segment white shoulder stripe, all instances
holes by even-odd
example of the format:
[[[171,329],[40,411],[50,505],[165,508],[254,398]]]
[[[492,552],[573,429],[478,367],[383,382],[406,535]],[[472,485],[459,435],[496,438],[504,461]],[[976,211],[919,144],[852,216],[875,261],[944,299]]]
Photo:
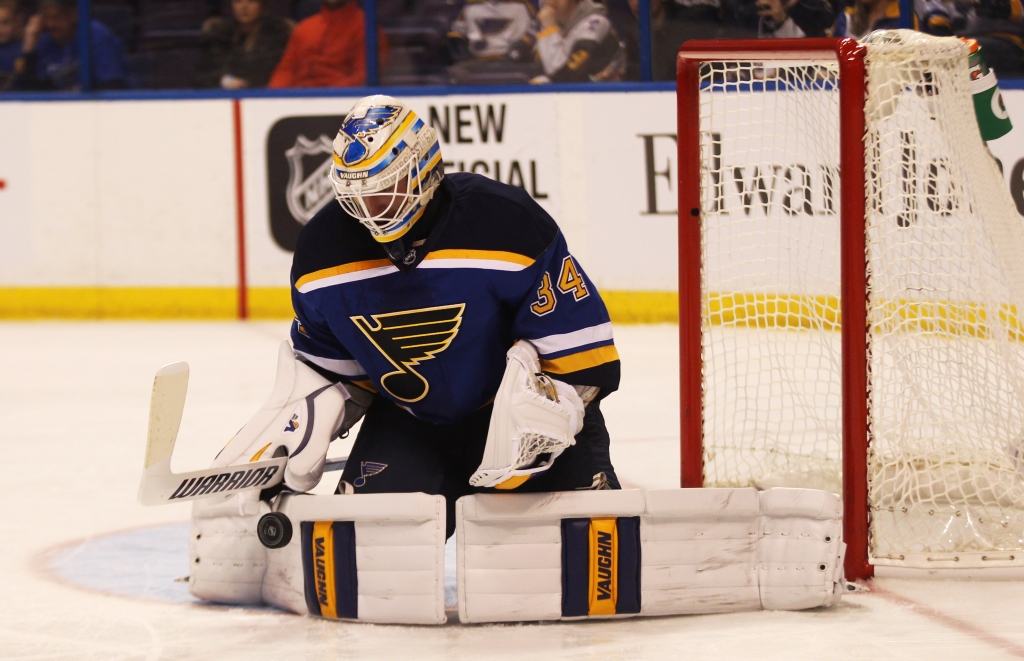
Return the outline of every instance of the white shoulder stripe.
[[[601,341],[613,340],[613,334],[611,321],[598,325],[563,334],[557,334],[535,339],[526,338],[537,348],[539,354],[546,355]]]
[[[302,351],[296,350],[295,352],[310,362],[318,366],[340,375],[348,377],[365,376],[366,372],[356,360],[342,360],[325,358],[307,353]]]
[[[431,259],[422,261],[417,268],[424,269],[479,269],[518,272],[523,270],[528,267],[511,262],[489,259],[452,258],[450,259]]]
[[[389,265],[327,277],[315,280],[302,285],[297,289],[301,293],[307,293],[314,290],[322,288],[386,275],[398,272],[398,269],[392,265]]]

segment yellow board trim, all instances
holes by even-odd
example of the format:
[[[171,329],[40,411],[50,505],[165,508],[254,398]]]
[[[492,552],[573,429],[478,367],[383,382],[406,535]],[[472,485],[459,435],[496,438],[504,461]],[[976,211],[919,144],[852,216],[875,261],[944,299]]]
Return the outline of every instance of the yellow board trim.
[[[71,320],[233,320],[238,318],[238,289],[233,287],[0,287],[0,320],[66,319]],[[840,330],[841,318],[837,296],[714,292],[704,298],[709,325],[757,328]],[[993,338],[993,329],[985,304],[936,300],[915,301],[899,300],[878,306],[882,321],[873,330],[927,331],[943,336],[964,336],[982,339]],[[633,291],[613,290],[600,292],[614,324],[678,323],[678,294],[670,291]],[[294,319],[290,287],[249,287],[247,301],[249,317],[254,320]],[[1024,326],[1015,306],[1005,303],[999,306],[998,325],[1006,329],[1009,340],[1024,342]],[[503,255],[499,251],[437,251],[441,258],[489,258],[464,253],[491,253],[491,259],[527,259],[515,254]],[[328,277],[345,268],[355,270],[389,265],[388,259],[351,264],[310,274]]]
[[[601,290],[600,295],[609,313],[611,321],[615,324],[633,324],[678,323],[678,293],[670,291],[633,291],[615,290],[607,291]]]
[[[796,328],[832,330],[840,330],[840,303],[837,297],[824,295],[816,296],[752,293],[711,293],[705,297],[705,316],[709,326],[728,326],[754,328]]]
[[[999,306],[997,323],[993,324],[986,305],[981,303],[934,300],[913,301],[908,299],[897,299],[892,301],[876,303],[872,332],[876,334],[898,332],[925,332],[940,337],[968,337],[980,339],[992,339],[995,335],[995,328],[1005,329],[1008,341],[1024,342],[1024,326],[1014,305],[1004,303]],[[704,299],[705,313],[708,325],[747,328],[812,329],[831,331],[841,331],[840,301],[838,297],[823,295],[812,296],[781,294],[749,293],[711,293]]]
[[[549,360],[541,359],[541,370],[555,374],[564,374],[594,367],[620,359],[614,345],[608,345]]]
[[[236,287],[109,287],[84,286],[80,287],[0,287],[0,319],[11,320],[50,319],[136,319],[141,320],[192,319],[217,320],[238,318],[238,291]]]
[[[250,319],[259,320],[293,319],[295,315],[291,299],[291,289],[287,287],[249,287],[247,293],[247,306]]]
[[[319,270],[301,277],[295,284],[295,289],[300,289],[307,284],[326,278],[358,272],[392,265],[390,261],[386,259],[380,259],[378,260],[368,260],[350,263]]]
[[[590,523],[589,566],[589,615],[616,615],[618,578],[617,574],[618,564],[618,544],[616,518],[592,518]]]
[[[312,540],[313,546],[312,550],[316,576],[317,595],[321,610],[321,616],[327,618],[337,618],[337,601],[335,587],[335,576],[332,522],[314,521]],[[322,540],[322,547],[318,547],[317,542]]]
[[[515,253],[500,251],[457,249],[431,251],[422,261],[448,259],[463,259],[486,260],[508,262],[527,267],[532,266],[536,260]]]

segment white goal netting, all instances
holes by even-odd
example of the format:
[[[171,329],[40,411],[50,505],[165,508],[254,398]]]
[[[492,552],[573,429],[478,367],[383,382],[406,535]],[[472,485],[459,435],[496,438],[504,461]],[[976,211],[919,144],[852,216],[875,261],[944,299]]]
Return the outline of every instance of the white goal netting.
[[[1024,332],[1016,312],[1024,309],[1024,228],[999,170],[980,138],[971,98],[966,44],[902,31],[869,36],[866,64],[868,70],[866,172],[845,182],[865,187],[867,206],[868,350],[870,553],[873,563],[921,566],[986,566],[1024,563]],[[806,486],[841,491],[841,383],[839,200],[840,174],[838,67],[834,62],[771,61],[766,53],[765,61],[702,64],[700,102],[702,183],[702,327],[705,483],[709,486]]]

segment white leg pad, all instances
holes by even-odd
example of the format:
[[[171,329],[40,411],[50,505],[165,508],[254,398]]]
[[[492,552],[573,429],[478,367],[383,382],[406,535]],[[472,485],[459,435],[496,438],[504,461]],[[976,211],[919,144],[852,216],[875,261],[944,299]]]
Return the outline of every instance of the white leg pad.
[[[415,493],[411,494],[321,495],[285,495],[277,510],[290,518],[294,529],[291,541],[284,548],[267,550],[267,569],[261,596],[268,603],[294,612],[331,618],[383,623],[422,624],[443,624],[446,620],[444,605],[445,502],[443,497]]]
[[[457,506],[459,609],[462,623],[725,612],[762,609],[803,609],[833,604],[838,598],[842,573],[841,502],[837,496],[819,490],[773,489],[762,492],[751,489],[701,489],[594,491],[541,494],[485,494],[463,497]]]
[[[261,604],[261,590],[266,568],[266,550],[257,537],[256,528],[259,517],[270,511],[268,505],[258,500],[258,492],[250,491],[194,501],[189,544],[190,570],[189,591],[198,598],[219,603],[253,605]]]

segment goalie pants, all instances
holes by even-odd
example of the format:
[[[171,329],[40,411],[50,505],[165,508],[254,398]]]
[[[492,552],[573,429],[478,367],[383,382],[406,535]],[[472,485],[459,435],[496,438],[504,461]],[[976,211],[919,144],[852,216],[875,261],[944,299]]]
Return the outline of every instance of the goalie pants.
[[[379,395],[367,411],[341,478],[353,486],[356,493],[420,492],[445,496],[447,507],[447,536],[451,537],[455,528],[455,503],[462,496],[474,493],[510,493],[506,491],[471,487],[467,482],[482,460],[492,407],[488,405],[455,424],[439,425],[420,420]],[[582,430],[577,435],[575,445],[567,448],[548,470],[534,476],[514,491],[514,493],[564,491],[592,488],[606,480],[605,488],[620,489],[619,483],[609,458],[609,436],[597,400],[587,407]]]

